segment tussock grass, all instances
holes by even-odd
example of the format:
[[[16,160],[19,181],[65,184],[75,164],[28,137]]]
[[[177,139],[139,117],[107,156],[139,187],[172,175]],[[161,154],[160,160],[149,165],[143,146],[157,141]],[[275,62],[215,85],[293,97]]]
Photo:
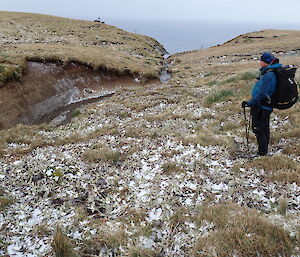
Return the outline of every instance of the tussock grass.
[[[145,120],[147,120],[149,122],[162,122],[172,118],[172,112],[170,111],[166,111],[158,114],[152,114],[145,116]]]
[[[79,257],[79,256],[74,250],[71,242],[67,236],[63,234],[62,230],[58,227],[55,233],[52,244],[52,247],[56,257]]]
[[[34,138],[38,133],[39,132],[32,127],[31,127],[24,125],[17,125],[17,126],[13,128],[8,130],[4,130],[0,131],[1,138],[7,143],[13,143],[30,144],[34,139]]]
[[[43,135],[41,132],[46,131],[50,131],[54,129],[44,124],[33,126],[28,126],[20,124],[10,129],[0,131],[0,157],[2,157],[6,154],[12,154],[19,155],[26,154],[31,152],[35,149],[40,147],[44,147],[53,146],[55,147],[68,144],[75,144],[87,141],[105,135],[116,133],[118,132],[116,126],[113,122],[112,124],[108,125],[85,134],[76,133],[66,136],[59,137],[54,141]],[[21,144],[20,147],[13,149],[8,149],[8,143]]]
[[[217,206],[209,207],[203,206],[194,218],[195,222],[200,226],[207,224],[207,223],[212,225],[207,234],[197,239],[192,251],[192,255],[198,257],[203,256],[218,256],[223,257],[234,256],[245,257],[268,256],[292,256],[294,246],[292,241],[287,233],[283,228],[272,224],[263,218],[255,211],[232,204],[222,204]]]
[[[283,149],[283,153],[288,155],[292,154],[296,156],[300,156],[300,143],[296,143],[291,145],[290,145]]]
[[[126,127],[125,135],[126,137],[137,138],[141,138],[145,132],[143,128],[128,127],[127,129]]]
[[[50,236],[51,234],[50,228],[46,225],[45,225],[39,224],[41,225],[37,225],[34,229],[34,232],[38,237],[43,238],[45,236]]]
[[[172,162],[167,162],[162,165],[163,174],[166,175],[176,174],[182,172],[183,172],[183,171],[182,167],[178,166],[176,163]]]
[[[185,223],[186,222],[190,221],[190,216],[191,216],[190,212],[187,208],[183,207],[181,207],[177,209],[176,210],[173,215],[172,214],[169,218],[170,226],[173,228],[178,227],[178,225],[181,225]]]
[[[206,112],[202,114],[199,119],[202,120],[209,119],[213,119],[214,117],[214,115],[213,114],[209,112]]]
[[[246,166],[249,170],[251,168],[259,169],[263,169],[266,173],[266,178],[272,180],[284,183],[292,183],[296,182],[299,186],[300,182],[300,164],[285,155],[279,154],[278,155],[274,155],[270,157],[263,157],[255,159],[247,163]]]
[[[153,250],[152,250],[145,248],[135,246],[135,247],[130,248],[128,254],[129,257],[157,257],[162,256],[158,254]]]
[[[180,139],[184,145],[194,144],[195,145],[199,144],[203,146],[226,146],[228,143],[226,139],[220,136],[218,136],[214,134],[210,131],[206,129],[201,129],[203,128],[199,129],[195,135],[188,136],[184,137],[180,137]]]
[[[235,122],[230,121],[226,122],[218,128],[222,131],[234,131],[241,127],[241,124],[236,122]]]
[[[142,209],[128,208],[125,213],[123,218],[122,216],[122,220],[123,219],[125,218],[128,222],[129,223],[133,222],[134,224],[138,225],[144,222],[146,217],[148,216],[147,212],[146,211]]]
[[[122,252],[120,250],[120,246],[124,246],[127,244],[128,238],[127,234],[126,234],[124,229],[112,229],[104,225],[103,225],[98,228],[98,233],[91,239],[86,241],[82,243],[81,250],[82,256],[99,256],[103,248],[105,248],[108,253],[109,256],[122,256]]]
[[[151,224],[144,223],[146,224],[144,225],[145,224],[140,225],[138,230],[134,235],[134,237],[148,237],[148,238],[152,235],[153,231],[153,228]]]
[[[12,150],[12,153],[16,154],[20,153],[22,154],[27,153],[38,147],[43,146],[47,144],[45,141],[44,137],[39,134],[39,130],[44,129],[42,128],[48,129],[42,125],[40,126],[31,126],[21,125],[19,124],[13,128],[6,130],[1,130],[0,133],[0,146],[1,148],[0,153],[0,157],[7,153],[6,152],[7,144],[13,143],[18,144],[24,144],[24,146],[15,150]]]
[[[13,204],[14,200],[2,197],[0,197],[0,212],[4,211],[9,205]]]
[[[139,104],[130,102],[126,104],[125,103],[125,107],[137,112],[145,111],[146,109],[154,107],[160,104],[162,102],[158,101],[148,101],[150,102],[140,103]]]
[[[280,141],[281,139],[298,138],[300,137],[300,127],[296,126],[296,127],[289,128],[285,131],[283,132],[279,132],[273,133],[272,138],[271,136],[271,141],[272,143],[276,143]]]
[[[81,156],[84,161],[91,162],[97,162],[95,163],[102,162],[107,162],[111,164],[116,164],[124,159],[124,156],[119,152],[111,149],[107,147],[100,147],[102,148],[90,149],[85,151]]]
[[[288,200],[285,198],[281,197],[279,200],[278,205],[278,212],[282,215],[286,215],[288,207]]]

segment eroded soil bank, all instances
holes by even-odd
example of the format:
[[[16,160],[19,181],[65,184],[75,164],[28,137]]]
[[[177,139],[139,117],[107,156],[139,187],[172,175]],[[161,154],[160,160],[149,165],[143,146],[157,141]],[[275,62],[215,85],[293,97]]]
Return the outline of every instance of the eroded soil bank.
[[[75,63],[71,63],[66,66],[59,65],[54,63],[43,63],[28,61],[26,72],[20,82],[14,81],[7,83],[4,87],[0,88],[0,101],[1,105],[0,120],[0,129],[4,129],[9,128],[19,123],[28,124],[33,124],[47,120],[46,116],[51,114],[64,107],[78,102],[82,102],[112,94],[120,87],[139,84],[139,80],[130,74],[117,74],[116,72],[104,70],[98,70],[96,71],[89,67]]]

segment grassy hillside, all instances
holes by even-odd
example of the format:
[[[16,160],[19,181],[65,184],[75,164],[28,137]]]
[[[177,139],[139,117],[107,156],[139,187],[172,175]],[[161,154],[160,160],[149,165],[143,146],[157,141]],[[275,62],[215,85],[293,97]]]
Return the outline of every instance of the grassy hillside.
[[[170,60],[173,77],[169,82],[123,88],[110,98],[81,108],[72,122],[64,126],[54,127],[45,124],[37,126],[17,126],[11,129],[0,131],[0,177],[1,181],[0,194],[2,220],[0,220],[3,229],[0,235],[0,254],[11,255],[19,253],[46,256],[128,256],[133,257],[184,256],[261,257],[278,256],[295,257],[300,255],[299,205],[300,189],[300,103],[288,110],[273,112],[271,118],[271,133],[270,156],[249,158],[245,142],[244,118],[241,101],[247,98],[258,73],[258,58],[264,50],[274,51],[283,64],[299,64],[299,32],[267,30],[243,35],[225,44],[207,49],[173,55]],[[250,133],[250,155],[256,152],[257,145],[253,134]],[[274,41],[274,49],[269,43]]]
[[[154,39],[136,34],[127,32],[112,26],[97,22],[69,19],[45,15],[26,13],[0,12],[0,43],[1,47],[0,56],[0,83],[3,84],[8,80],[13,79],[19,79],[26,67],[25,60],[50,61],[65,64],[72,61],[78,62],[93,67],[94,69],[103,68],[121,73],[127,72],[147,78],[158,77],[161,68],[162,54],[164,50],[162,46]]]

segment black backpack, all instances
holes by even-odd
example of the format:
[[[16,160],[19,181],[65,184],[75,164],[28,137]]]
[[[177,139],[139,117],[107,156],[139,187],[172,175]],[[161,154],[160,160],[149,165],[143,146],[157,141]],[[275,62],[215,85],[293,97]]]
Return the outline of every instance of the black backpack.
[[[274,108],[282,110],[283,109],[287,109],[293,106],[297,101],[299,97],[298,94],[298,84],[295,79],[295,75],[297,68],[294,66],[290,65],[275,69],[271,69],[268,71],[273,71],[276,75],[277,81],[277,85],[275,93],[271,96],[270,106]]]

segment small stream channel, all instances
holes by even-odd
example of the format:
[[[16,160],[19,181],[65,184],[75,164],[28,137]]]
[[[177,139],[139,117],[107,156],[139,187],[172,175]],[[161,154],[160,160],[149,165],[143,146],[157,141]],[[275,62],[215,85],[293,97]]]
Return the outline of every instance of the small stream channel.
[[[164,57],[163,64],[163,68],[161,72],[160,79],[161,82],[163,83],[167,83],[172,77],[171,73],[169,71],[170,64],[167,59],[171,56],[169,54],[165,54]]]

